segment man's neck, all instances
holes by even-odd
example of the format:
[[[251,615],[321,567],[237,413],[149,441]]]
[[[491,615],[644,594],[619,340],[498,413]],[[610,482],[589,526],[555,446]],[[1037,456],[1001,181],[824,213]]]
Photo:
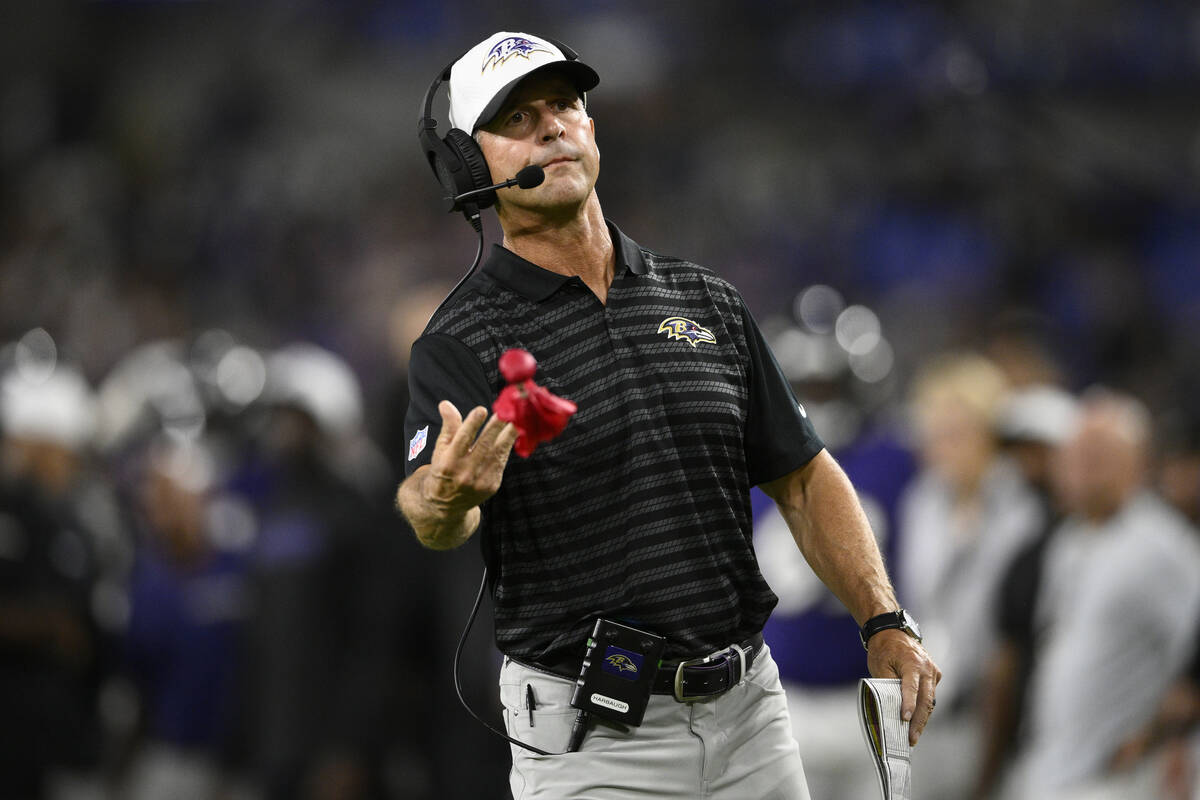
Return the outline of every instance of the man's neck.
[[[594,191],[578,213],[562,221],[507,213],[500,218],[504,232],[503,246],[528,261],[555,273],[578,277],[587,285],[600,301],[604,303],[615,272],[614,245]]]

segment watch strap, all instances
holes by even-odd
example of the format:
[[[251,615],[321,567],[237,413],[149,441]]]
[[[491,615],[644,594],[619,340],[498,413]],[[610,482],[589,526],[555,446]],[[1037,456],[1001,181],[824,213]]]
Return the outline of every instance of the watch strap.
[[[898,610],[884,613],[868,619],[860,629],[860,638],[865,650],[871,637],[883,630],[899,629],[921,642],[922,637],[910,624],[910,617],[905,609]]]

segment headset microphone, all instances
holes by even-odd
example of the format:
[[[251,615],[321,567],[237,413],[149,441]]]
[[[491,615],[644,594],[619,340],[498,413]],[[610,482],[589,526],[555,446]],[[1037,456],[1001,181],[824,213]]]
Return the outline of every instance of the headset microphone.
[[[483,195],[489,195],[494,199],[494,191],[515,185],[523,189],[534,188],[545,181],[545,172],[542,166],[534,164],[524,167],[512,178],[497,184],[474,189],[445,199],[450,209],[459,208],[479,236],[476,255],[469,270],[439,305],[435,313],[449,300],[475,271],[481,258],[483,247],[483,234],[479,206],[473,198]]]
[[[537,164],[527,166],[519,171],[514,178],[493,185],[471,190],[457,195],[452,198],[452,203],[456,205],[480,195],[516,185],[520,188],[525,189],[534,188],[545,181],[545,173],[543,168]]]

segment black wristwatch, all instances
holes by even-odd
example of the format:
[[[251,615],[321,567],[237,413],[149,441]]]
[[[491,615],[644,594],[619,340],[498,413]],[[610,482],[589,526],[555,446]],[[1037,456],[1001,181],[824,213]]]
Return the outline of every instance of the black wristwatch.
[[[865,650],[868,645],[868,640],[875,634],[883,630],[892,629],[898,629],[921,642],[922,638],[917,622],[906,609],[899,610],[882,614],[871,618],[860,628],[860,638]]]

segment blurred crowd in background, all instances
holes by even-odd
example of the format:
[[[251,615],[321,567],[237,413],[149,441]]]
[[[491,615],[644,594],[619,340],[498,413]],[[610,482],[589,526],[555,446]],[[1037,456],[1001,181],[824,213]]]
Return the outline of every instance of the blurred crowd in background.
[[[478,552],[423,552],[390,506],[403,464],[407,348],[474,255],[474,233],[443,210],[414,136],[419,102],[439,69],[493,30],[530,30],[567,41],[602,77],[588,99],[603,159],[598,191],[607,215],[644,246],[710,266],[741,289],[826,442],[858,485],[896,580],[946,675],[933,722],[913,763],[921,798],[1194,797],[1198,771],[1196,643],[1200,601],[1200,102],[1200,10],[1188,2],[741,3],[689,2],[356,3],[50,2],[5,7],[0,33],[0,798],[503,798],[508,754],[456,705],[449,661],[478,584]],[[853,623],[809,574],[762,497],[756,497],[756,546],[781,603],[766,633],[793,696],[794,721],[815,799],[861,798],[870,773],[854,717],[853,682],[866,668]],[[484,608],[464,655],[464,690],[478,709],[494,712],[495,654]]]

